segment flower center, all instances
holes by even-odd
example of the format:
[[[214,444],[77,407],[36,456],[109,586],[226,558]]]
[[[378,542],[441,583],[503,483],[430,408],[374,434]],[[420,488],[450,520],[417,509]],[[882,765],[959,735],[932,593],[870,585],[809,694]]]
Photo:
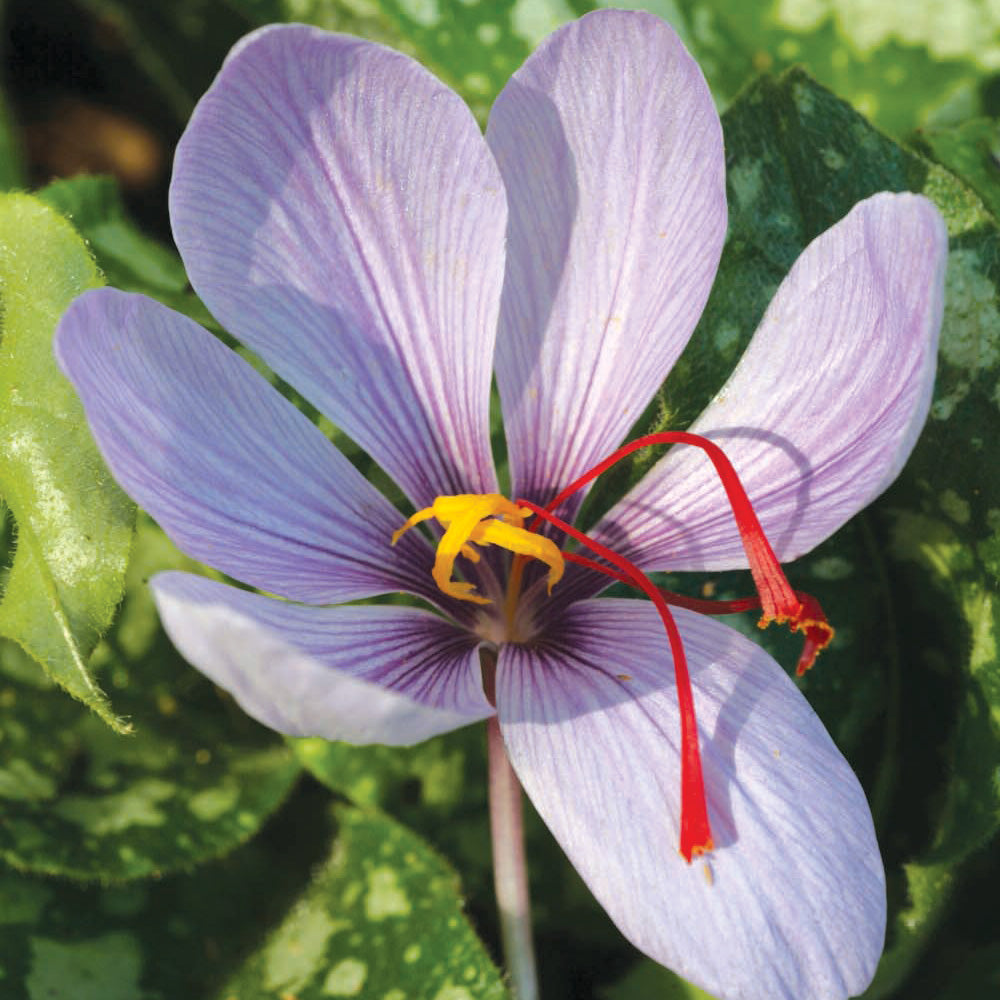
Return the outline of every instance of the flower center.
[[[437,497],[432,505],[414,513],[392,536],[392,545],[415,524],[434,518],[445,529],[437,548],[431,575],[443,593],[457,599],[486,605],[493,602],[477,592],[474,583],[452,579],[459,554],[476,564],[481,558],[475,546],[498,545],[514,554],[504,600],[503,621],[488,637],[497,641],[517,641],[515,623],[525,564],[532,557],[548,565],[548,593],[562,577],[567,560],[641,590],[655,606],[666,631],[673,663],[681,726],[681,786],[680,853],[688,861],[713,849],[702,770],[692,688],[681,635],[670,610],[671,605],[713,615],[760,609],[762,628],[775,621],[805,634],[804,648],[796,670],[800,675],[810,668],[817,654],[832,640],[833,631],[815,598],[792,590],[736,472],[721,448],[709,439],[686,432],[662,432],[631,441],[568,486],[544,507],[523,499],[512,501],[498,494],[471,494]],[[731,505],[757,591],[757,596],[728,601],[698,600],[660,589],[635,564],[581,532],[554,514],[562,503],[617,462],[638,449],[659,444],[682,444],[697,447],[711,460]],[[548,522],[595,554],[601,562],[574,552],[565,552],[524,522],[529,517]]]

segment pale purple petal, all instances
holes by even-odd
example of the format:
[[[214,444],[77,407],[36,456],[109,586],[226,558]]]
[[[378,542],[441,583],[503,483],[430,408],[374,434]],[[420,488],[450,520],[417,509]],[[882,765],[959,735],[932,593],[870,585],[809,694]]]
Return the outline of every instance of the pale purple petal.
[[[700,69],[669,26],[650,14],[605,10],[592,13],[552,34],[514,75],[493,106],[486,135],[504,178],[509,201],[508,264],[497,347],[497,367],[515,494],[543,501],[616,448],[663,380],[694,330],[714,277],[726,229],[723,143],[719,119]]]
[[[483,692],[476,638],[434,614],[413,608],[367,605],[321,608],[289,604],[184,573],[172,572],[156,575],[151,583],[164,628],[185,658],[233,696],[250,716],[286,735],[314,736],[360,744],[409,745],[494,714]]]
[[[329,604],[402,589],[435,598],[427,572],[432,556],[415,532],[390,549],[390,537],[403,518],[315,427],[242,359],[189,319],[143,296],[102,288],[75,299],[59,325],[55,343],[57,359],[79,393],[98,446],[119,483],[189,555],[251,585],[298,600]]]
[[[715,851],[688,865],[678,853],[679,803],[678,708],[666,636],[653,605],[642,601],[600,599],[573,605],[544,644],[502,647],[497,674],[497,703],[501,727],[514,768],[538,811],[616,925],[638,948],[722,1000],[839,1000],[860,993],[870,981],[882,948],[886,914],[884,875],[868,805],[856,777],[793,682],[765,652],[731,628],[691,612],[675,611],[691,670]]]
[[[725,386],[691,429],[720,443],[734,464],[780,560],[790,560],[812,549],[881,493],[898,474],[911,451],[926,418],[935,372],[937,338],[941,320],[947,239],[943,221],[932,203],[919,195],[883,193],[868,199],[807,247],[779,289],[749,347]],[[646,569],[715,570],[747,565],[729,506],[708,459],[692,447],[672,449],[598,527],[598,536],[628,552]]]
[[[273,26],[250,35],[234,49],[215,82],[199,104],[177,150],[170,200],[174,236],[194,286],[219,321],[363,447],[391,474],[419,508],[442,494],[495,490],[488,417],[492,359],[504,263],[505,198],[499,173],[468,107],[451,91],[410,58],[372,43],[301,26]]]

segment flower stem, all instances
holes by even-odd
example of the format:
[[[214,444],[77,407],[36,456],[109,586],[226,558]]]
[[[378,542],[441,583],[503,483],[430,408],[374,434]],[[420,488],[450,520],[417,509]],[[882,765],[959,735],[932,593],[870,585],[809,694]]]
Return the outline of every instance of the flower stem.
[[[520,785],[507,757],[497,718],[493,716],[487,722],[489,773],[489,795],[495,890],[499,914],[504,955],[515,1000],[538,1000],[539,994],[535,958],[531,931],[530,902],[524,849],[522,795]]]

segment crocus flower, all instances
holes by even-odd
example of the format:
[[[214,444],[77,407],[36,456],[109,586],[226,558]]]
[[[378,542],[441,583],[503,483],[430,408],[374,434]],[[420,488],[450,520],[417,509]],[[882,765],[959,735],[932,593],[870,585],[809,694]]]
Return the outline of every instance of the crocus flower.
[[[56,348],[114,476],[185,551],[265,595],[177,572],[152,580],[163,622],[179,650],[258,719],[282,733],[406,745],[497,714],[510,761],[536,808],[623,934],[645,953],[720,997],[844,998],[866,988],[882,948],[885,922],[884,876],[868,807],[858,781],[790,677],[740,631],[682,607],[672,612],[690,672],[712,845],[694,864],[679,855],[681,750],[674,652],[652,601],[597,596],[608,580],[560,556],[574,549],[553,527],[529,533],[522,499],[544,507],[621,443],[684,347],[707,299],[727,229],[721,123],[701,73],[670,27],[650,15],[603,10],[553,33],[514,76],[493,106],[485,138],[459,97],[408,57],[368,42],[295,25],[264,28],[236,45],[177,148],[170,204],[174,235],[194,287],[218,320],[383,467],[423,518],[448,528],[437,551],[313,425],[246,362],[187,318],[141,296],[100,289],[79,297],[60,324]],[[902,468],[927,413],[940,316],[946,237],[937,211],[922,197],[881,193],[865,201],[807,248],[779,289],[743,359],[691,431],[722,446],[780,560],[808,552],[882,491]],[[676,446],[598,523],[591,536],[644,570],[725,570],[749,565],[742,538],[712,464],[696,449]],[[491,376],[496,373],[513,491],[499,495],[489,434]],[[388,593],[415,595],[428,607],[348,603]],[[489,698],[484,690],[480,650],[496,653]],[[580,492],[556,512],[571,522]]]

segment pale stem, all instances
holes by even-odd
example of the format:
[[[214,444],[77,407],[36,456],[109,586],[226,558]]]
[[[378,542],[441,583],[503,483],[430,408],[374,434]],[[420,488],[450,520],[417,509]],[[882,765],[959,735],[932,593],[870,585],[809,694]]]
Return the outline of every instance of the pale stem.
[[[522,796],[521,787],[508,759],[497,719],[495,715],[487,721],[489,773],[489,796],[495,891],[498,907],[504,955],[515,1000],[538,1000],[539,994],[531,927],[529,891],[524,846]]]

